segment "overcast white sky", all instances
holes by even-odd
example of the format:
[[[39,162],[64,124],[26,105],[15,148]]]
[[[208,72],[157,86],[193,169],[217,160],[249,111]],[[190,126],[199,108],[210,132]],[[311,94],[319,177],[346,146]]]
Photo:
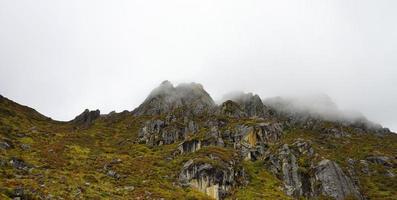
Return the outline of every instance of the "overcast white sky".
[[[20,103],[34,108],[44,114],[58,120],[69,120],[87,108],[94,109],[99,108],[102,112],[131,110],[139,105],[153,88],[166,79],[176,83],[192,81],[202,83],[215,100],[231,90],[242,90],[257,93],[263,98],[281,95],[290,95],[310,93],[326,93],[343,109],[353,109],[361,111],[371,120],[397,131],[397,0],[338,0],[288,1],[284,0],[264,1],[201,0],[197,1],[183,0],[143,0],[139,1],[99,0],[36,0],[0,0],[0,94]]]

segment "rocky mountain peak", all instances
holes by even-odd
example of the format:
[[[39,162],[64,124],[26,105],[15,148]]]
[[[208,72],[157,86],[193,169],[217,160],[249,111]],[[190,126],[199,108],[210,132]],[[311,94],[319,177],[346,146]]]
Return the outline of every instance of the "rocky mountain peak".
[[[216,106],[213,100],[210,95],[206,92],[201,84],[193,83],[184,83],[174,86],[170,81],[164,81],[158,87],[153,90],[142,104],[136,109],[133,112],[134,115],[154,115],[168,113],[180,108],[186,112],[193,114],[198,115],[202,114],[211,110]]]
[[[229,94],[224,97],[225,100],[230,100],[237,103],[240,107],[242,111],[246,113],[247,116],[254,117],[252,116],[259,117],[263,117],[267,115],[266,108],[262,102],[261,98],[258,95],[251,93],[235,92]]]
[[[78,126],[89,127],[93,122],[95,120],[100,117],[100,112],[99,110],[91,111],[87,109],[85,109],[81,114],[75,117],[76,118],[72,120],[73,123]]]

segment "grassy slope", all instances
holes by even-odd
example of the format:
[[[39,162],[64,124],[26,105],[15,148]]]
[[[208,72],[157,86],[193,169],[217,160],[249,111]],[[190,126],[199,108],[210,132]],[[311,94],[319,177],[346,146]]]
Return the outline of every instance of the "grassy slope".
[[[287,199],[293,199],[289,197],[282,192],[282,183],[276,178],[271,174],[263,168],[263,163],[260,161],[253,162],[249,161],[244,161],[244,167],[250,179],[250,181],[248,185],[244,187],[240,188],[233,194],[229,197],[232,199],[238,198],[236,199]]]

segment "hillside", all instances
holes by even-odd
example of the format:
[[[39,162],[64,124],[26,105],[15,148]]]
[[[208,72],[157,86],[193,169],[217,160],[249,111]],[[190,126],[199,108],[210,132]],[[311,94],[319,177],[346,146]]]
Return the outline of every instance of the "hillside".
[[[86,110],[70,122],[60,122],[44,116],[33,109],[16,103],[0,95],[0,199],[335,199],[339,200],[348,199],[397,199],[397,134],[362,117],[353,120],[342,118],[327,118],[302,110],[290,109],[290,102],[280,98],[265,100],[254,94],[242,94],[217,105],[202,85],[193,83],[174,86],[169,82],[165,81],[149,95],[145,101],[135,110],[118,113],[101,114],[99,110],[93,111]]]

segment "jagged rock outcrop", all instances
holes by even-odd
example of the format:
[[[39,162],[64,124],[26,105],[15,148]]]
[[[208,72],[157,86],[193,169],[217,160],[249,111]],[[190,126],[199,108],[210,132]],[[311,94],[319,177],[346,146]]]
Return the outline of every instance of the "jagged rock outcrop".
[[[236,171],[234,161],[226,162],[217,160],[221,164],[208,163],[197,160],[188,160],[184,165],[179,175],[179,181],[182,186],[187,187],[187,186],[192,187],[206,194],[215,199],[224,199],[233,187],[239,184],[238,179],[244,178],[244,173],[241,169]],[[217,158],[212,158],[215,160]]]
[[[231,101],[238,105],[238,107],[243,114],[237,113],[235,114],[239,114],[243,116],[254,117],[260,117],[265,118],[270,116],[271,114],[268,108],[263,103],[260,97],[251,93],[242,93],[238,93],[230,94],[229,97],[224,98],[227,100],[224,104],[228,102],[229,102],[229,107],[231,107],[230,102]]]
[[[201,115],[205,113],[209,113],[213,111],[216,106],[213,100],[210,96],[204,89],[202,85],[194,83],[186,84],[181,84],[175,87],[168,81],[164,81],[158,88],[154,89],[142,104],[136,109],[133,112],[134,115],[157,115],[169,113],[172,111],[176,111],[177,109],[185,115]]]
[[[322,195],[330,197],[334,199],[341,200],[351,197],[357,199],[363,199],[357,187],[352,179],[345,174],[342,170],[335,162],[325,159],[316,164],[314,162],[316,155],[310,144],[310,141],[298,140],[291,145],[284,144],[275,154],[270,154],[266,160],[266,164],[270,171],[272,172],[284,182],[284,189],[287,194],[297,198],[303,197],[310,198],[314,198]]]
[[[219,114],[224,115],[231,117],[238,118],[247,117],[248,115],[241,109],[240,105],[235,102],[229,100],[223,103],[222,104],[219,109]]]
[[[195,152],[199,150],[203,147],[209,146],[224,147],[225,147],[225,144],[222,138],[220,137],[206,137],[208,138],[197,139],[187,140],[181,143],[178,147],[179,154],[180,153],[191,153]]]
[[[248,114],[248,116],[264,117],[267,113],[265,113],[265,108],[260,97],[258,95],[254,95],[251,93],[249,93],[236,98],[236,102],[240,104],[243,110]]]
[[[269,170],[279,177],[283,181],[284,185],[284,189],[287,194],[291,196],[298,197],[304,196],[305,197],[311,197],[316,195],[314,192],[314,180],[308,175],[307,170],[302,166],[298,166],[303,164],[307,167],[310,167],[311,163],[303,163],[299,164],[301,156],[313,156],[313,150],[307,142],[303,141],[297,141],[290,147],[289,145],[285,144],[278,150],[276,154],[271,154],[268,159],[267,163]],[[307,160],[303,160],[306,161],[311,162]]]
[[[192,139],[194,140],[185,141],[181,143],[178,147],[178,149],[180,152],[181,153],[191,153],[196,151],[200,149],[201,149],[201,141],[196,139]]]
[[[100,110],[90,111],[87,109],[82,113],[76,117],[71,122],[77,126],[88,127],[97,119],[100,117]]]
[[[198,131],[198,127],[197,123],[193,121],[186,118],[183,123],[176,122],[172,116],[168,116],[165,121],[158,119],[150,120],[145,122],[143,126],[140,130],[138,134],[138,138],[139,142],[145,143],[152,146],[175,143],[175,142],[183,140],[187,138],[188,134],[194,134]]]
[[[358,199],[363,199],[353,182],[342,170],[335,162],[326,159],[319,162],[315,168],[315,177],[317,182],[318,180],[321,184],[320,190],[323,195],[332,197],[337,200],[342,200],[348,197]]]
[[[258,123],[250,125],[237,125],[232,129],[221,130],[224,125],[222,121],[213,121],[209,120],[204,126],[207,130],[202,138],[189,139],[182,142],[178,148],[180,153],[194,152],[205,146],[209,146],[228,147],[233,148],[239,151],[241,156],[248,160],[256,160],[262,157],[268,145],[277,142],[282,137],[283,129],[281,123]],[[150,143],[149,135],[159,135],[160,129],[154,128],[163,126],[150,125],[152,126],[145,126],[140,133],[140,138],[147,141],[146,143]],[[185,132],[184,137],[175,138],[175,140],[183,140],[187,135]]]
[[[240,150],[243,157],[248,160],[256,160],[264,154],[266,148],[269,143],[273,143],[277,141],[281,138],[283,129],[281,124],[277,123],[260,123],[253,125],[249,126],[245,125],[237,125],[234,130],[232,134],[232,140],[234,143],[234,148]]]

